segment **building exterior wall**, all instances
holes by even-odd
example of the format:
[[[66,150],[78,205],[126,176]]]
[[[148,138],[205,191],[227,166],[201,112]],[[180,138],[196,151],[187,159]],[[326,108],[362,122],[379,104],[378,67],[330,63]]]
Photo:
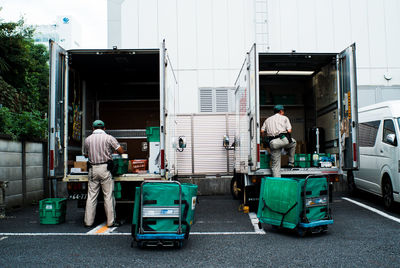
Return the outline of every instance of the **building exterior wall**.
[[[254,13],[254,2],[245,0],[165,0],[161,1],[155,0],[125,0],[121,5],[121,48],[152,48],[159,47],[160,42],[165,38],[169,56],[179,82],[178,98],[179,102],[179,113],[193,113],[199,111],[198,102],[199,87],[232,87],[245,56],[254,41],[255,30],[253,21]],[[114,38],[114,34],[109,37],[109,48],[115,43],[110,39]],[[115,23],[109,20],[109,30]]]
[[[368,0],[357,0],[353,1],[341,0],[312,0],[308,1],[292,0],[268,0],[268,6],[269,52],[285,52],[295,50],[299,52],[339,52],[352,43],[356,42],[357,77],[359,101],[359,106],[364,106],[371,103],[371,99],[364,98],[373,91],[385,93],[373,99],[377,102],[400,97],[398,91],[400,83],[400,52],[397,48],[400,44],[400,19],[398,15],[400,11],[400,2],[395,0],[384,0],[380,1]]]
[[[400,2],[396,0],[306,0],[177,0],[125,0],[121,5],[121,43],[123,48],[144,48],[157,47],[162,39],[166,39],[172,64],[177,73],[179,84],[179,113],[198,112],[198,87],[228,87],[233,85],[245,56],[252,43],[257,41],[259,51],[286,52],[294,50],[298,52],[340,52],[355,41],[357,48],[357,79],[361,96],[369,93],[371,85],[378,90],[383,88],[387,91],[395,90],[400,83],[400,52],[397,48],[400,44]],[[361,97],[359,106],[366,106]],[[115,38],[110,34],[109,43]],[[109,20],[109,25],[115,23]],[[368,92],[361,92],[365,88]]]
[[[11,208],[18,207],[38,201],[44,197],[44,179],[43,144],[34,142],[25,142],[13,141],[6,139],[0,139],[0,181],[8,181],[8,186],[5,190],[5,199],[7,208]]]

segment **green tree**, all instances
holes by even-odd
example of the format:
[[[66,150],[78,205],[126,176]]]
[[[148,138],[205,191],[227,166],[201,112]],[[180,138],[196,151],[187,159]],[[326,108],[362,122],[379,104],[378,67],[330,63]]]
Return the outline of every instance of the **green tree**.
[[[10,130],[13,137],[32,137],[45,138],[45,132],[42,128],[45,124],[45,119],[47,111],[49,70],[48,61],[48,52],[46,46],[35,44],[33,38],[34,28],[30,26],[25,26],[23,18],[16,22],[5,22],[0,19],[0,104],[8,110],[0,114],[0,123],[12,121],[14,126],[19,126],[6,129],[7,124],[0,128],[0,132],[10,134]],[[36,132],[36,128],[41,129]]]

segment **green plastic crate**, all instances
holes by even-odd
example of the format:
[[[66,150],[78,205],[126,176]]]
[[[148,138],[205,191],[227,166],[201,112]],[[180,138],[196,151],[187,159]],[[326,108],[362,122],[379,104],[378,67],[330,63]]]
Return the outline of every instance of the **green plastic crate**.
[[[160,142],[160,128],[158,127],[147,127],[146,130],[146,134],[148,142]]]
[[[295,161],[294,164],[295,167],[304,168],[308,168],[312,165],[311,164],[310,162],[303,162]]]
[[[121,199],[122,195],[121,192],[122,186],[121,188],[121,183],[119,182],[115,182],[114,185],[114,195],[115,199]]]
[[[113,175],[120,175],[128,173],[129,159],[125,159],[119,158],[113,160],[114,164]]]
[[[46,198],[48,199],[41,200],[39,203],[39,208],[40,224],[58,224],[64,222],[65,222],[66,211],[67,199],[65,198]]]
[[[306,168],[310,167],[311,163],[311,155],[309,154],[295,154],[294,160],[296,161],[294,163],[295,167]]]
[[[260,168],[262,169],[266,169],[270,168],[270,164],[271,156],[269,153],[268,155],[266,151],[261,151],[260,154]]]
[[[175,206],[179,199],[179,188],[178,184],[166,183],[165,184],[159,183],[148,183],[143,186],[143,201],[146,206]],[[198,185],[186,183],[182,183],[182,232],[188,235],[193,222],[196,203]],[[176,233],[178,227],[178,223],[177,219],[163,218],[145,218],[143,221],[143,227],[145,231],[166,232]],[[139,221],[140,209],[140,192],[141,188],[137,186],[135,193],[135,199],[132,223],[132,235],[135,237],[139,230],[140,225]]]
[[[295,154],[294,161],[303,162],[311,161],[311,155],[309,154]]]
[[[303,211],[304,199],[303,195],[305,179],[289,178],[282,178],[264,177],[261,182],[261,186],[258,211],[257,216],[262,223],[280,226],[291,229],[295,228],[301,221],[301,216]],[[323,196],[327,196],[328,190],[328,184],[326,178],[311,178],[307,181],[305,198],[309,198]],[[319,220],[326,219],[328,215],[327,205],[307,208],[306,213],[306,217],[310,222]]]

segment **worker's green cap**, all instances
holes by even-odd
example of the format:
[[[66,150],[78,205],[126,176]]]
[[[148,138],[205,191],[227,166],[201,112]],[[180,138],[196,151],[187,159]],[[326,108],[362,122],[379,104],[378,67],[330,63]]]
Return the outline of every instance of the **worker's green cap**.
[[[279,110],[284,110],[284,106],[282,105],[275,105],[274,108],[274,110],[281,111]]]
[[[95,120],[92,125],[94,127],[104,127],[105,125],[103,121],[99,120]]]

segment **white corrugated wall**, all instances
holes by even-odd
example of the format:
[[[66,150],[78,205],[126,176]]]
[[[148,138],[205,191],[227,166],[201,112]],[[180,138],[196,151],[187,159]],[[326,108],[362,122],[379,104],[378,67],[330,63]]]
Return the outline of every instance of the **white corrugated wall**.
[[[233,114],[203,114],[177,115],[178,126],[176,131],[178,136],[186,136],[187,146],[183,152],[177,152],[177,167],[179,175],[218,175],[233,174],[234,154],[232,150],[227,151],[223,146],[223,139],[224,135],[229,135],[231,145],[233,143],[235,131],[235,120]]]

